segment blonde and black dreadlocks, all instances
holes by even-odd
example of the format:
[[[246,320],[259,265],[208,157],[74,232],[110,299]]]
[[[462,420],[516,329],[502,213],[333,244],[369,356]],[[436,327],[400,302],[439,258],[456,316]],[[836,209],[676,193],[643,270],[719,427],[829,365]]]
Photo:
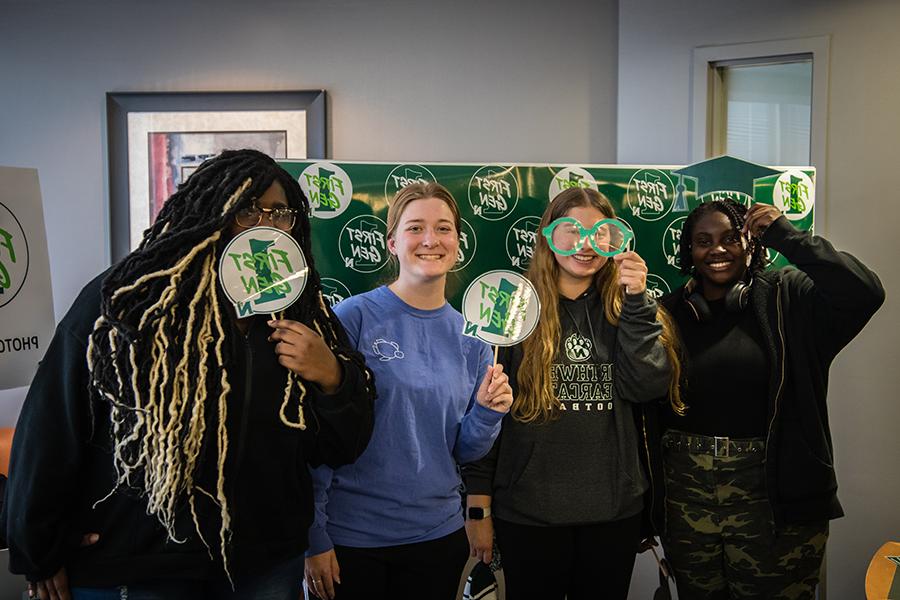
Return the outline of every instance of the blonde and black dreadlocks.
[[[348,350],[346,337],[336,318],[323,299],[310,245],[309,204],[297,182],[268,156],[253,150],[226,151],[202,164],[168,200],[136,250],[114,267],[103,282],[101,315],[95,323],[87,353],[92,401],[109,404],[113,459],[118,480],[110,494],[121,488],[135,489],[147,499],[147,512],[159,519],[173,541],[179,541],[175,528],[176,512],[187,501],[198,536],[204,541],[195,506],[197,492],[211,497],[220,508],[220,552],[228,575],[227,547],[231,532],[229,511],[224,484],[228,437],[226,425],[230,356],[226,333],[231,313],[217,283],[217,263],[235,213],[263,194],[276,180],[284,189],[290,206],[300,211],[292,233],[302,248],[309,265],[307,284],[299,300],[280,316],[301,322],[318,332],[341,361],[354,362],[365,371],[361,356]],[[306,391],[299,377],[289,370],[279,417],[287,427],[305,429],[303,401]],[[194,481],[199,457],[215,450],[216,490],[204,490]],[[374,385],[369,377],[368,393],[374,399]],[[207,435],[207,424],[216,429]]]

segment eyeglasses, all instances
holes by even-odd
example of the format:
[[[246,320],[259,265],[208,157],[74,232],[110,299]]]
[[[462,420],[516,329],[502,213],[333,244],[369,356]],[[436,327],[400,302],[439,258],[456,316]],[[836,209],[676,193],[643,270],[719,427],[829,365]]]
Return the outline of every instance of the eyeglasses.
[[[599,255],[609,257],[624,252],[635,234],[621,221],[617,219],[604,219],[597,222],[589,229],[584,228],[579,221],[571,217],[560,217],[541,230],[551,248],[557,255],[568,256],[575,254],[583,247],[584,241],[588,240],[591,246]]]
[[[284,231],[289,231],[293,228],[298,210],[293,208],[287,207],[265,208],[260,206],[254,201],[250,206],[242,209],[235,213],[234,218],[237,225],[244,228],[251,228],[257,226],[262,222],[263,216],[267,216],[272,226]]]

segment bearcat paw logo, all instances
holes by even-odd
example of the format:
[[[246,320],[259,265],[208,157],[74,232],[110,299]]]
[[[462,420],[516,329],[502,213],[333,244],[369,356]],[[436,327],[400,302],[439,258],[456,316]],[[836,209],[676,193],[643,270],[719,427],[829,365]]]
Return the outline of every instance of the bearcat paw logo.
[[[581,362],[587,360],[590,356],[590,351],[593,345],[591,340],[581,335],[576,332],[569,336],[565,341],[565,349],[567,357],[574,362]]]

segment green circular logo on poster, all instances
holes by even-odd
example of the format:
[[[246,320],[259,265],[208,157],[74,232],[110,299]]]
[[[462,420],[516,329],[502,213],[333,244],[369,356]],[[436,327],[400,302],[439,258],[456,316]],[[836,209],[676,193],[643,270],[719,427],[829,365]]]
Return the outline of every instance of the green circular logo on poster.
[[[479,168],[470,180],[468,188],[468,199],[474,215],[490,221],[499,221],[512,214],[516,207],[519,199],[519,186],[511,168],[497,165],[490,165]]]
[[[676,194],[675,185],[669,175],[659,169],[641,169],[632,176],[629,182],[626,195],[626,200],[630,216],[649,222],[660,220],[671,211]]]
[[[340,166],[327,162],[314,162],[305,168],[298,178],[299,183],[310,204],[312,216],[321,219],[331,219],[339,216],[348,208],[352,200],[353,187],[349,176]]]
[[[373,215],[361,215],[351,219],[345,224],[340,233],[338,242],[339,252],[345,267],[360,273],[371,273],[379,270],[387,263],[389,256],[386,246],[386,236],[387,226],[383,220]]]
[[[679,251],[683,225],[687,218],[686,215],[675,219],[667,226],[663,234],[662,245],[662,249],[667,265],[680,271],[680,258]]]
[[[508,230],[506,238],[506,251],[512,267],[525,271],[528,267],[533,256],[534,247],[536,243],[540,221],[540,217],[534,216],[527,216],[519,219]]]
[[[29,262],[29,251],[26,236],[21,224],[9,208],[4,204],[0,202],[0,307],[4,306],[13,300],[22,288],[27,277]]]
[[[431,171],[422,165],[414,164],[403,164],[395,167],[391,170],[386,179],[384,189],[385,199],[389,204],[397,192],[405,186],[416,183],[426,184],[438,181]]]

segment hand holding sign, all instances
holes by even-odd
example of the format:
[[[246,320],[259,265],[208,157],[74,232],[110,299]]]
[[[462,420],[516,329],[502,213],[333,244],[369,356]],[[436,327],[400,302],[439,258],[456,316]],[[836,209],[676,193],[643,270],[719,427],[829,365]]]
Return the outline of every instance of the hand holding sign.
[[[495,346],[512,346],[527,338],[535,329],[540,313],[540,302],[533,286],[525,277],[510,271],[496,270],[485,273],[474,280],[464,293],[462,307],[465,321],[463,333],[468,336],[475,337]]]
[[[476,401],[481,405],[496,412],[507,414],[511,406],[513,399],[512,389],[509,383],[508,376],[504,373],[502,364],[497,364],[488,367],[484,378],[476,394]]]
[[[327,393],[332,393],[337,390],[341,380],[341,369],[335,356],[325,342],[317,333],[301,323],[292,320],[282,319],[267,322],[275,331],[270,335],[269,340],[276,342],[275,349],[279,363],[306,380],[317,383]]]

